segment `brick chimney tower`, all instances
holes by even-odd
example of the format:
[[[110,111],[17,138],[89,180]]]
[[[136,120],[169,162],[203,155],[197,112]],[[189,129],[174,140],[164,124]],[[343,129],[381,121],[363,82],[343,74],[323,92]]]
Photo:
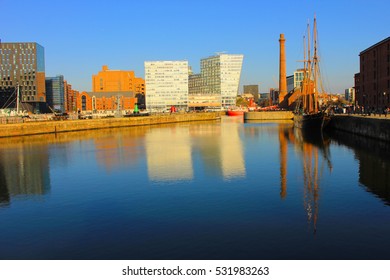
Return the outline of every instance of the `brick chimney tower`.
[[[280,46],[280,53],[279,74],[279,106],[282,107],[286,107],[287,103],[283,102],[285,97],[287,94],[287,87],[286,68],[286,64],[285,45],[285,41],[284,34],[280,34],[280,40],[279,38]]]

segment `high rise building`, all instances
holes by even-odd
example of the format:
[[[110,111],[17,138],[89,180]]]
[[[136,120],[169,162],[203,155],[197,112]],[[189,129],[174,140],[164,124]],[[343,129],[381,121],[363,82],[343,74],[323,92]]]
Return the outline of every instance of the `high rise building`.
[[[349,89],[345,89],[345,100],[351,103],[355,103],[355,89],[353,88],[347,88]]]
[[[216,107],[217,108],[233,106],[236,104],[236,100],[238,93],[243,57],[243,55],[219,54],[207,58],[201,59],[200,74],[191,74],[189,77],[189,107],[196,108]]]
[[[251,94],[253,97],[255,102],[257,103],[259,99],[259,86],[257,85],[244,85],[243,88],[243,94]]]
[[[58,111],[65,112],[65,88],[64,79],[63,75],[58,75],[55,77],[46,77],[45,81],[46,87],[46,101],[49,106],[54,110]]]
[[[162,110],[174,106],[178,108],[187,109],[188,105],[188,84],[189,72],[188,61],[147,61],[144,63],[145,67],[146,98],[146,108],[150,110]]]
[[[244,85],[243,88],[243,93],[246,93],[254,95],[258,95],[259,93],[259,86],[257,85]]]
[[[44,49],[42,46],[34,42],[28,42],[24,43],[0,43],[0,107],[11,107],[16,108],[16,96],[17,88],[19,87],[20,106],[24,110],[33,111],[31,112],[39,111],[41,105],[45,104],[46,100],[45,85],[45,72]]]
[[[362,106],[371,110],[381,110],[385,107],[389,107],[390,105],[390,37],[387,38],[360,52],[360,73],[355,74],[355,90],[357,105]]]
[[[240,79],[243,59],[243,55],[225,54],[218,54],[218,55],[205,58],[201,60],[201,75],[204,88],[202,93],[213,95],[220,95],[221,101],[221,106],[224,107],[234,106],[236,104],[236,100],[238,93]]]

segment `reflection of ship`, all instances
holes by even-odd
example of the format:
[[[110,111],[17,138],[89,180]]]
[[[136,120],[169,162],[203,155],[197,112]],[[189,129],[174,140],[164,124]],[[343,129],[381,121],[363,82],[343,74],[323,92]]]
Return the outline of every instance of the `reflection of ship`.
[[[325,111],[320,110],[319,105],[317,80],[319,80],[319,69],[317,51],[317,42],[316,19],[314,18],[313,38],[314,44],[314,52],[313,57],[311,57],[310,40],[310,30],[308,30],[308,40],[307,61],[306,58],[306,49],[304,52],[304,78],[301,84],[300,90],[300,96],[297,102],[294,114],[294,126],[303,129],[322,129],[327,121]]]
[[[323,166],[324,160],[327,164],[330,171],[332,167],[330,160],[329,147],[330,142],[329,138],[320,131],[311,131],[309,134],[307,131],[299,129],[295,129],[294,132],[298,141],[300,141],[299,148],[302,153],[304,184],[304,205],[307,215],[308,223],[313,225],[313,232],[316,233],[319,210],[319,205],[320,183],[322,178]],[[319,165],[321,160],[320,155],[321,153],[323,162]]]
[[[332,167],[330,160],[329,147],[330,142],[329,138],[320,131],[308,133],[304,130],[300,129],[294,129],[290,126],[279,126],[280,156],[280,166],[281,188],[280,195],[282,199],[285,199],[287,195],[287,150],[288,142],[292,142],[301,154],[303,163],[304,205],[307,215],[308,223],[313,226],[313,232],[316,233],[319,208],[320,183],[322,178],[323,165],[319,163],[326,163],[331,171]]]

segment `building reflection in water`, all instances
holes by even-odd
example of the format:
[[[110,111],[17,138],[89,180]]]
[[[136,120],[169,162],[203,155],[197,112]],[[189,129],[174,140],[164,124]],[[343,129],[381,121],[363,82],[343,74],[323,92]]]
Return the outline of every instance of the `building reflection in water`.
[[[47,145],[12,144],[2,142],[0,153],[0,205],[5,205],[9,204],[12,197],[25,195],[23,196],[41,195],[46,194],[50,189],[49,160]]]
[[[192,143],[192,148],[193,160],[199,160],[202,164],[203,168],[202,172],[208,176],[215,176],[222,177],[221,162],[221,152],[219,139],[221,134],[221,125],[215,125],[215,123],[195,123],[190,126],[190,133],[193,140]]]
[[[280,191],[280,195],[282,199],[285,199],[287,195],[287,173],[288,167],[287,165],[288,143],[294,143],[295,141],[294,132],[292,123],[280,123],[279,126],[279,131],[280,165],[280,178],[281,184]]]
[[[223,177],[226,179],[230,179],[236,177],[245,177],[246,173],[245,164],[243,154],[243,147],[242,142],[240,138],[240,133],[239,128],[243,128],[242,127],[243,118],[230,117],[225,120],[226,124],[222,126],[221,133],[219,137],[219,140],[221,152],[221,165]]]
[[[203,162],[204,168],[203,172],[212,176],[222,175],[223,179],[229,179],[246,176],[242,142],[240,138],[240,131],[242,120],[235,118],[226,118],[220,123],[183,124],[173,125],[92,131],[9,138],[1,140],[0,159],[0,205],[9,204],[12,197],[19,195],[41,195],[47,193],[50,189],[50,170],[49,153],[52,148],[52,159],[55,165],[68,166],[68,143],[86,143],[86,147],[93,148],[97,163],[103,166],[109,172],[118,168],[130,166],[136,164],[139,158],[143,158],[145,153],[148,175],[151,181],[192,180],[194,176],[193,157]]]
[[[146,134],[145,141],[145,146],[147,158],[148,174],[149,178],[153,181],[180,180],[190,180],[194,178],[193,163],[196,159],[203,162],[204,170],[205,174],[216,176],[221,174],[224,179],[229,179],[237,177],[244,177],[246,173],[244,160],[242,143],[239,134],[240,123],[242,120],[224,118],[221,124],[210,123],[206,123],[186,125],[179,125],[161,128],[153,128]]]
[[[145,145],[147,162],[148,174],[150,180],[155,181],[190,180],[193,178],[193,170],[191,152],[191,139],[189,134],[189,130],[187,126],[171,126],[173,127],[153,128],[145,135]]]
[[[143,152],[144,152],[143,145],[144,140],[148,127],[141,126],[143,127],[135,127],[119,130],[112,130],[111,133],[102,133],[93,139],[96,151],[95,154],[97,162],[104,167],[109,172],[122,167],[135,165]]]
[[[384,201],[386,205],[390,205],[390,143],[356,135],[351,136],[351,134],[340,131],[332,131],[331,136],[334,141],[353,149],[356,159],[359,163],[359,183],[365,187],[367,191],[372,193]]]
[[[287,163],[288,143],[293,143],[296,151],[301,154],[303,177],[303,202],[307,217],[309,227],[316,233],[319,214],[319,209],[320,187],[322,178],[322,174],[326,165],[331,170],[332,168],[329,149],[330,139],[325,135],[320,132],[306,132],[288,125],[279,125],[280,157],[280,177],[281,183],[280,198],[285,199],[287,195],[287,172],[288,168]]]

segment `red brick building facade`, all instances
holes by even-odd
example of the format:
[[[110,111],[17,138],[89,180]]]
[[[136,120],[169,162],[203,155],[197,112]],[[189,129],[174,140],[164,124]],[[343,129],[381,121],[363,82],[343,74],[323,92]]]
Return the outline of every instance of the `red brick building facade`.
[[[355,89],[357,105],[366,107],[366,109],[382,111],[384,107],[390,107],[390,37],[387,38],[368,48],[360,53],[360,73],[355,74]]]
[[[109,111],[122,110],[134,110],[137,99],[133,92],[82,92],[77,94],[77,101],[76,103],[77,111],[83,112],[84,111],[94,112],[105,111]]]

